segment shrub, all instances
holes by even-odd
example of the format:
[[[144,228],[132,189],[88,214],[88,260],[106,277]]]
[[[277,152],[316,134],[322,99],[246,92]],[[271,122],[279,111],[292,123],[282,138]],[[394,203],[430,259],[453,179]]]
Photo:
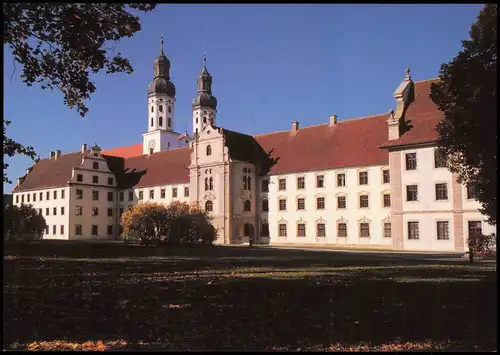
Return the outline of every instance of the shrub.
[[[4,207],[4,214],[3,218],[4,226],[3,230],[4,234],[4,239],[18,239],[23,240],[42,239],[44,231],[47,226],[46,222],[43,216],[41,215],[30,205],[21,204],[19,207],[14,205],[8,205]]]

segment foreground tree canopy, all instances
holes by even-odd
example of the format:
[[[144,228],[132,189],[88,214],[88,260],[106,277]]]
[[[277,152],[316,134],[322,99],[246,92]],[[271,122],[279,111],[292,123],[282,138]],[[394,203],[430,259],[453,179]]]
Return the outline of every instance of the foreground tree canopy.
[[[488,217],[489,222],[496,225],[497,197],[497,4],[487,4],[480,13],[477,20],[472,26],[470,32],[470,40],[462,41],[462,51],[450,62],[442,65],[440,71],[440,82],[431,85],[431,98],[444,113],[445,118],[437,127],[439,134],[439,148],[441,153],[449,156],[448,167],[451,171],[457,173],[460,182],[475,188],[478,200],[482,203],[481,212]]]
[[[196,204],[182,203],[177,201],[167,205],[151,202],[142,203],[132,206],[122,214],[122,220],[123,230],[122,237],[126,240],[139,240],[143,245],[160,244],[212,244],[215,240],[217,236],[217,232],[211,223],[212,218]]]
[[[3,3],[4,19],[4,41],[11,50],[15,61],[22,65],[21,76],[23,82],[29,86],[39,82],[42,89],[56,89],[62,92],[65,104],[71,108],[75,107],[83,118],[89,109],[84,103],[96,89],[90,77],[90,73],[97,73],[104,70],[106,74],[123,72],[132,73],[133,69],[128,60],[122,57],[119,52],[115,53],[113,43],[125,37],[131,37],[141,29],[138,16],[131,12],[148,12],[155,8],[157,4],[139,3],[134,4],[104,3]],[[24,154],[34,159],[35,155],[33,148],[24,146],[6,138],[4,122],[4,155]],[[8,166],[4,162],[4,182],[8,182],[5,171]]]
[[[41,239],[47,226],[46,222],[43,216],[36,211],[31,205],[23,204],[19,206],[13,205],[8,205],[4,207],[3,216],[3,224],[4,240],[7,239]]]

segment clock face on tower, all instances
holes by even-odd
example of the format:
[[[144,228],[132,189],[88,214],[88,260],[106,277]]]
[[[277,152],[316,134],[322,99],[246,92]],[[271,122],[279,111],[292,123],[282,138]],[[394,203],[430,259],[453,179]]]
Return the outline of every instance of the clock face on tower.
[[[155,148],[155,140],[151,140],[150,142],[149,140],[149,148]]]

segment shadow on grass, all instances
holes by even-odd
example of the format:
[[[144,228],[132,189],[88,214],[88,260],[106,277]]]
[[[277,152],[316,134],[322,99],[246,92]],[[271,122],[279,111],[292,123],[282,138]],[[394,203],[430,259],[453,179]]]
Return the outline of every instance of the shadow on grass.
[[[466,264],[441,261],[381,259],[341,254],[307,252],[291,250],[252,250],[245,248],[172,249],[168,250],[118,248],[114,245],[101,245],[96,249],[75,248],[68,245],[49,245],[26,244],[22,250],[11,245],[4,248],[8,257],[4,262],[4,349],[15,342],[24,344],[36,341],[65,339],[75,341],[124,339],[130,348],[217,350],[313,349],[339,343],[346,345],[364,343],[373,346],[395,342],[460,342],[465,349],[496,350],[497,317],[496,265],[470,266]],[[161,256],[167,258],[151,261],[150,256]]]

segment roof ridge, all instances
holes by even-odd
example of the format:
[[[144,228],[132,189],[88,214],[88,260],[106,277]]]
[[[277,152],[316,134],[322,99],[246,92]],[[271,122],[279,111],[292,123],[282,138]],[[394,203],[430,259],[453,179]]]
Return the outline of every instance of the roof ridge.
[[[439,80],[440,78],[438,77],[434,77],[436,78],[432,78],[418,81],[414,81],[414,84],[421,83],[429,81]]]

